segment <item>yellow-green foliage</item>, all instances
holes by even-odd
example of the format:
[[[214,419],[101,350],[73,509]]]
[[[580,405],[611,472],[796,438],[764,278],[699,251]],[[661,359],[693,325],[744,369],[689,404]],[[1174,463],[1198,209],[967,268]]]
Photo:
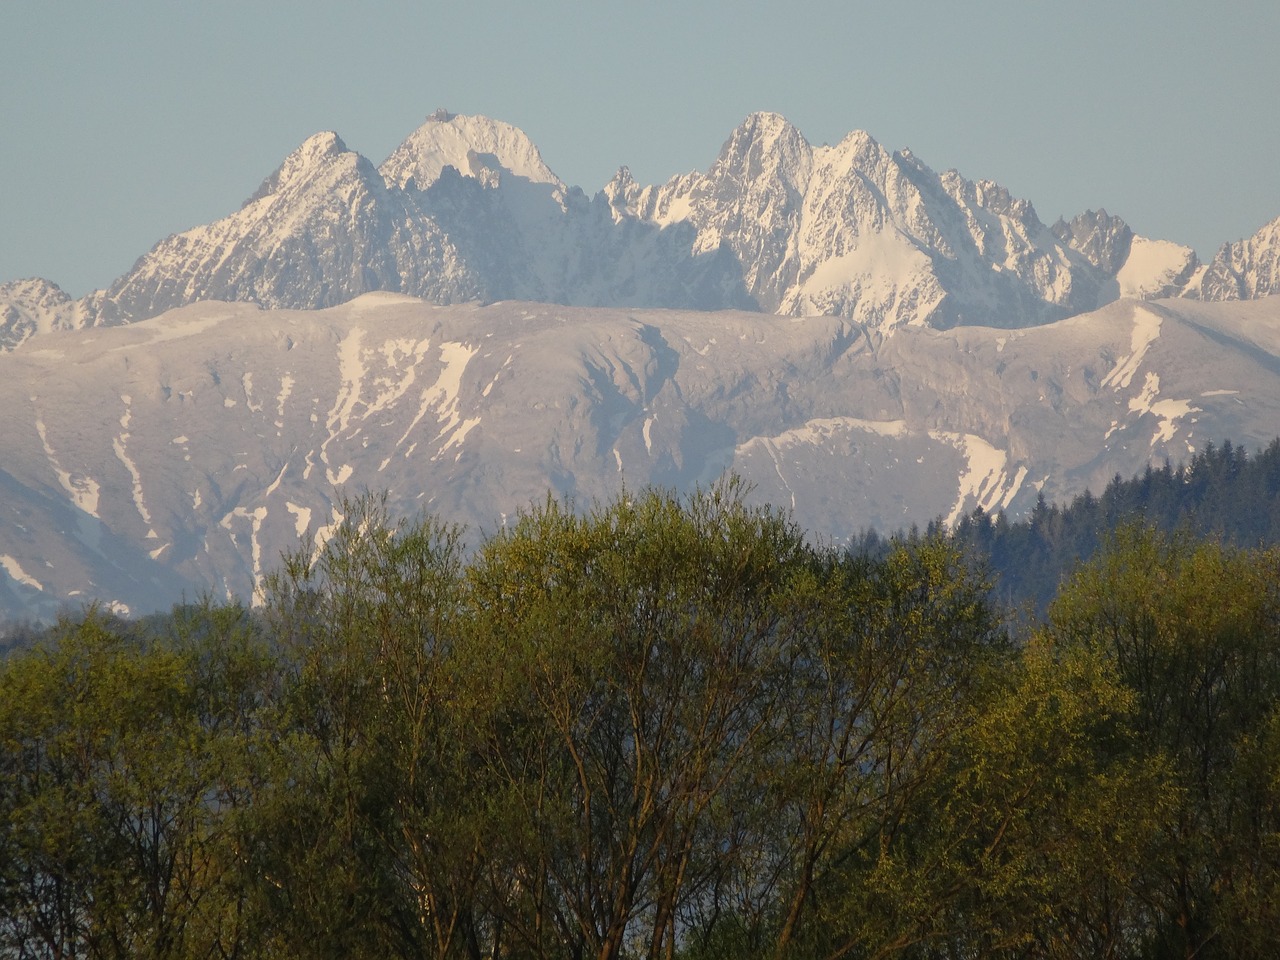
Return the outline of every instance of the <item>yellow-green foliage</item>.
[[[268,583],[261,612],[203,604],[147,630],[90,612],[0,664],[0,957],[350,957],[659,958],[1268,956],[1280,918],[1280,661],[1277,556],[1128,530],[1064,586],[1045,627],[1011,637],[982,580],[944,537],[896,544],[876,561],[812,545],[782,513],[748,506],[733,483],[687,498],[646,490],[579,513],[551,498],[466,552],[461,533],[429,519],[395,521],[377,497],[343,503],[344,523],[321,550],[292,553]]]

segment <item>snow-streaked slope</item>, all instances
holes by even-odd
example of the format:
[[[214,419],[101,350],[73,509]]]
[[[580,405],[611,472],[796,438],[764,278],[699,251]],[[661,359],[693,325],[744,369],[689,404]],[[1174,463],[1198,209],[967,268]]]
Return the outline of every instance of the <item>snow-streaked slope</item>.
[[[395,294],[371,294],[319,312],[264,311],[242,304],[206,303],[126,326],[47,333],[0,357],[0,450],[0,609],[9,614],[49,614],[61,603],[96,596],[142,612],[206,590],[249,597],[286,546],[323,538],[336,520],[337,490],[387,489],[398,513],[426,509],[483,531],[551,492],[584,502],[652,482],[686,489],[735,468],[755,485],[754,497],[788,507],[813,534],[841,540],[866,525],[889,529],[974,508],[1027,510],[1040,492],[1061,499],[1168,457],[1178,462],[1210,440],[1262,446],[1280,424],[1280,300],[1211,304],[1180,300],[1117,302],[1099,311],[1031,329],[900,327],[889,337],[840,317],[793,319],[757,313],[585,309],[526,303],[438,306]]]

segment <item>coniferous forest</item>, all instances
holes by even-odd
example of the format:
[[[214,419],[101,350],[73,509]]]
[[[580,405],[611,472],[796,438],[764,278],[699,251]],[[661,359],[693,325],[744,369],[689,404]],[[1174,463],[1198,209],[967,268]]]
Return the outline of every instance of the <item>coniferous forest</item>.
[[[1210,443],[1187,463],[1174,469],[1167,461],[1160,468],[1149,467],[1141,476],[1125,480],[1117,475],[1098,498],[1087,492],[1061,509],[1040,499],[1028,520],[1011,524],[998,517],[973,514],[957,525],[956,536],[967,549],[988,557],[1004,598],[1031,601],[1043,614],[1061,582],[1079,560],[1092,556],[1109,532],[1128,522],[1139,522],[1169,532],[1178,530],[1242,547],[1280,544],[1280,439],[1250,458],[1244,448],[1225,441],[1220,447]]]
[[[1280,444],[1253,458],[1227,445],[1058,509],[1041,504],[1025,524],[971,515],[951,535],[935,530],[852,551],[814,544],[781,512],[748,506],[734,482],[685,499],[651,490],[578,513],[552,499],[475,545],[434,519],[394,520],[376,496],[345,503],[346,521],[322,549],[285,556],[256,608],[212,602],[129,623],[94,610],[18,637],[0,668],[0,957],[682,958],[1268,958],[1280,926],[1280,550],[1272,549]],[[1042,619],[1010,615],[1022,603],[1044,606]]]

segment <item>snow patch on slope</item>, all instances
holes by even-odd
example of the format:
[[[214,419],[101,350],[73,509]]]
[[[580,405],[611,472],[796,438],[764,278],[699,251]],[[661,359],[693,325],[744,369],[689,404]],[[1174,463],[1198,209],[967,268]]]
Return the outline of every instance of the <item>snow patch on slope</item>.
[[[127,443],[131,435],[128,429],[132,417],[131,408],[132,398],[122,394],[121,399],[126,407],[119,420],[122,432],[113,438],[113,448],[117,457],[130,474],[132,481],[132,495],[136,510],[148,528],[146,539],[158,539],[158,535],[154,529],[151,514],[146,505],[140,470],[127,451]]]
[[[1101,382],[1102,387],[1110,387],[1116,390],[1128,388],[1152,343],[1159,337],[1162,323],[1162,319],[1159,314],[1136,305],[1133,311],[1133,325],[1130,344],[1130,354],[1116,361],[1114,367]]]
[[[732,455],[735,462],[741,462],[754,446],[763,449],[771,460],[774,471],[788,496],[793,510],[798,506],[797,494],[784,473],[783,452],[796,447],[825,447],[842,433],[863,432],[882,437],[903,437],[908,431],[904,420],[873,420],[851,417],[812,418],[800,426],[785,430],[774,436],[756,436],[736,445]]]
[[[944,523],[953,527],[967,510],[971,501],[988,512],[1006,508],[1020,490],[1028,472],[1026,465],[1020,465],[1011,478],[1008,469],[1008,455],[978,435],[932,431],[928,434],[934,439],[951,444],[966,457],[967,469],[959,478],[957,500]]]
[[[44,586],[34,578],[27,574],[16,559],[8,555],[0,555],[0,565],[12,580],[40,591],[44,592]]]
[[[435,439],[441,440],[456,429],[463,428],[463,438],[478,421],[463,422],[459,402],[462,378],[470,361],[478,351],[478,347],[469,346],[460,342],[446,342],[441,345],[440,352],[441,370],[434,384],[423,391],[418,412],[409,426],[398,440],[396,446],[401,446],[429,411],[435,411],[442,426]],[[447,441],[439,452],[443,452],[452,445]],[[413,451],[412,445],[405,455]]]
[[[847,417],[813,418],[800,427],[790,429],[768,439],[777,446],[784,447],[801,444],[815,444],[819,445],[828,441],[840,431],[862,431],[885,437],[900,437],[906,433],[906,422],[902,420],[889,420],[881,421]],[[766,438],[752,438],[756,440]]]
[[[310,525],[312,513],[311,508],[297,505],[291,502],[285,502],[286,509],[295,519],[295,533],[298,538],[302,538],[307,531]]]
[[[366,369],[361,359],[361,341],[365,331],[358,327],[353,327],[338,345],[339,389],[333,406],[325,418],[328,435],[319,448],[319,459],[328,467],[328,446],[347,428],[359,400]],[[335,483],[330,473],[330,484]]]
[[[1141,416],[1149,413],[1158,419],[1159,425],[1150,442],[1152,448],[1158,443],[1166,443],[1174,437],[1178,426],[1177,421],[1193,413],[1201,412],[1199,407],[1192,406],[1190,401],[1173,399],[1157,400],[1160,388],[1160,379],[1157,373],[1150,371],[1146,375],[1143,388],[1140,394],[1129,401],[1128,407],[1130,412]]]
[[[49,463],[63,488],[69,495],[76,507],[92,517],[99,518],[98,510],[100,493],[99,484],[89,476],[74,476],[62,467],[48,439],[46,426],[37,414],[35,425]]]
[[[253,606],[260,606],[264,601],[262,588],[264,581],[264,572],[262,566],[262,548],[260,540],[261,527],[268,514],[268,507],[260,506],[251,511],[239,506],[221,519],[220,526],[227,531],[233,542],[237,540],[233,527],[235,518],[245,519],[250,522],[250,556],[254,590],[252,600]]]

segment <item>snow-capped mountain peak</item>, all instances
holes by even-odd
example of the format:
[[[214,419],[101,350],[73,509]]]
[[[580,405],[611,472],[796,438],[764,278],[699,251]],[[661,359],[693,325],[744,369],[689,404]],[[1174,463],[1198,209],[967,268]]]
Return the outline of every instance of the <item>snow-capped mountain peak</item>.
[[[246,201],[245,206],[265,197],[273,196],[312,180],[324,169],[347,155],[353,161],[358,156],[349,150],[338,134],[332,131],[323,131],[315,134],[308,138],[286,158],[279,168],[268,177],[254,194]]]
[[[438,109],[383,162],[379,170],[391,186],[405,188],[411,179],[419,189],[425,189],[438,180],[444,167],[450,165],[465,175],[472,175],[477,166],[488,166],[486,155],[492,157],[496,164],[518,177],[537,183],[548,183],[560,188],[565,186],[544,162],[538,149],[524,132],[513,125],[481,116],[465,116]]]
[[[0,284],[0,352],[13,348],[34,335],[60,330],[78,329],[85,324],[87,313],[82,302],[73,300],[57,285],[40,278],[28,278]]]
[[[443,245],[433,224],[423,223],[406,210],[368,159],[348,149],[337,134],[323,131],[302,142],[236,213],[219,221],[178,234],[160,242],[106,292],[102,312],[126,321],[146,318],[183,304],[212,299],[252,302],[265,307],[316,308],[340,303],[369,290],[400,290],[406,277],[415,278],[415,261],[440,258]]]
[[[782,116],[775,113],[760,112],[749,115],[730,135],[708,175],[710,179],[735,181],[747,186],[764,179],[776,179],[797,190],[803,190],[810,171],[813,149],[800,131]]]
[[[1280,219],[1247,241],[1226,245],[1206,268],[1186,246],[1139,237],[1122,219],[1099,209],[1046,227],[1031,202],[986,179],[968,179],[952,169],[938,174],[910,151],[890,152],[865,131],[854,130],[834,145],[812,146],[797,127],[775,112],[751,113],[732,131],[709,166],[652,186],[640,185],[623,166],[594,202],[558,179],[524,131],[498,120],[436,111],[377,168],[330,131],[315,134],[293,151],[236,214],[163,240],[111,286],[68,307],[8,286],[0,290],[0,350],[56,326],[132,322],[199,300],[247,300],[266,307],[311,308],[334,305],[372,289],[404,293],[438,302],[519,299],[577,305],[755,309],[794,316],[837,315],[886,333],[904,325],[1028,327],[1090,310],[1120,298],[1187,296],[1210,300],[1253,298],[1280,291]]]
[[[1223,245],[1195,283],[1191,295],[1210,301],[1252,299],[1280,293],[1280,216],[1261,227],[1251,238]]]

